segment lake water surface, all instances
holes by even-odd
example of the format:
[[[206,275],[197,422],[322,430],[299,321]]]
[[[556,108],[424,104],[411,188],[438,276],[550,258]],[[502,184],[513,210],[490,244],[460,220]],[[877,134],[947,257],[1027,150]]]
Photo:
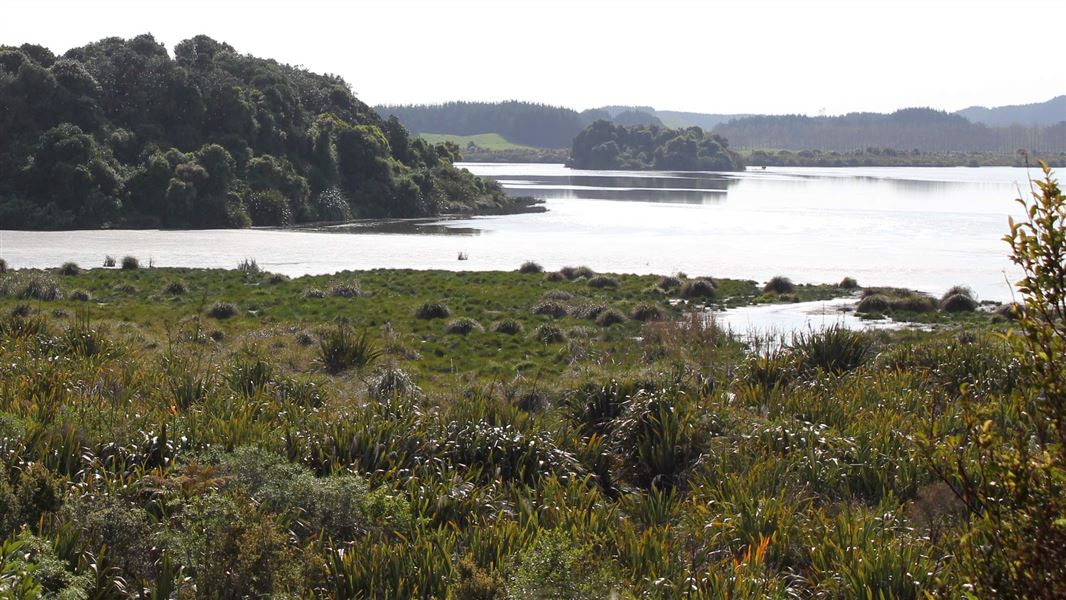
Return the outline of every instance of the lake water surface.
[[[84,266],[98,266],[106,255],[133,255],[159,266],[234,268],[242,258],[254,257],[262,268],[291,275],[329,273],[347,269],[394,268],[469,270],[512,270],[526,260],[536,260],[550,270],[567,265],[587,265],[601,272],[672,273],[764,280],[780,273],[798,282],[825,283],[853,276],[863,285],[889,285],[915,288],[938,294],[957,282],[971,286],[982,299],[1005,300],[1011,297],[1007,279],[1018,279],[1006,256],[1007,216],[1021,213],[1013,199],[1028,191],[1028,171],[1015,168],[772,168],[736,173],[629,172],[568,170],[561,165],[467,163],[472,172],[499,180],[510,194],[543,197],[548,212],[312,230],[105,231],[31,232],[0,230],[0,255],[15,267],[50,267],[72,260]]]

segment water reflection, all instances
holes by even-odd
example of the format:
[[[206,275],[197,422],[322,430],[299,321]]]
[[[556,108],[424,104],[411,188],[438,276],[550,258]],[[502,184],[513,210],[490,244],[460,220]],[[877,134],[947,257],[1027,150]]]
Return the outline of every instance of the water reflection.
[[[502,184],[506,193],[511,196],[532,196],[548,200],[611,200],[639,202],[696,204],[712,204],[721,202],[729,187],[738,184],[737,179],[717,174],[666,172],[655,172],[651,174],[629,173],[622,175],[588,174],[584,172],[569,173],[563,174],[532,174],[519,178],[509,177],[505,175],[489,176]]]
[[[298,229],[302,230],[329,233],[358,234],[387,234],[420,235],[475,236],[481,235],[482,229],[472,227],[454,226],[449,224],[449,219],[407,219],[371,220],[340,224],[306,226]]]

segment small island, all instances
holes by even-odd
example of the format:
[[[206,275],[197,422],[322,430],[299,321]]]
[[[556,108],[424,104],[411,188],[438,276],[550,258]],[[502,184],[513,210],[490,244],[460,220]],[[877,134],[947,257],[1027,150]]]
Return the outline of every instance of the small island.
[[[582,169],[670,170],[687,171],[737,171],[745,169],[740,155],[729,149],[727,139],[694,126],[682,129],[638,125],[634,126],[617,125],[600,119],[579,133],[574,140],[568,167]]]

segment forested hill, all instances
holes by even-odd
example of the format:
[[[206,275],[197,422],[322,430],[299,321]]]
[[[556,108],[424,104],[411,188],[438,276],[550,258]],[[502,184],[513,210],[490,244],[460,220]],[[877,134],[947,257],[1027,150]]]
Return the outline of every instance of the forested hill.
[[[925,108],[902,109],[891,114],[857,113],[831,117],[811,117],[799,115],[771,116],[755,116],[732,120],[714,127],[714,133],[727,137],[737,149],[768,148],[795,150],[850,151],[867,147],[890,148],[901,150],[917,149],[923,152],[990,152],[1010,154],[1019,149],[1050,153],[1066,152],[1066,123],[1048,127],[1026,127],[994,128],[970,121],[963,116]]]
[[[981,106],[974,106],[955,112],[974,122],[1003,127],[1014,125],[1029,126],[1046,126],[1053,125],[1066,120],[1066,95],[1061,95],[1044,102],[1019,105],[1011,105],[988,108]]]
[[[622,126],[600,119],[580,133],[574,140],[569,167],[585,169],[651,169],[689,171],[724,171],[743,170],[743,163],[738,155],[729,149],[727,140],[717,135],[708,134],[698,127],[682,129],[672,129],[656,126]]]
[[[302,221],[347,219],[353,216],[418,216],[477,207],[496,208],[507,201],[498,186],[452,166],[458,148],[412,139],[397,120],[385,120],[356,98],[343,80],[239,53],[227,44],[200,36],[178,43],[173,56],[149,34],[130,39],[110,38],[56,55],[42,46],[0,47],[0,228],[63,228],[114,226],[183,228],[281,225]]]
[[[570,146],[574,137],[586,126],[597,119],[607,117],[602,111],[587,111],[580,113],[572,109],[528,102],[509,101],[496,103],[480,102],[451,102],[435,105],[411,105],[379,106],[375,108],[383,117],[394,116],[413,133],[427,133],[465,135],[498,133],[512,143],[542,148],[561,148]]]

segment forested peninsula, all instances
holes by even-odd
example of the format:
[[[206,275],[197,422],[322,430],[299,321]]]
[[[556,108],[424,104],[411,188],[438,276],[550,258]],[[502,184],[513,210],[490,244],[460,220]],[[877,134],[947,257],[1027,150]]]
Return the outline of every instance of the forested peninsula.
[[[618,169],[641,170],[646,169],[727,171],[744,170],[744,165],[740,155],[728,149],[728,141],[723,137],[705,132],[699,127],[676,129],[654,126],[624,126],[601,120],[594,123],[578,134],[574,141],[568,166],[583,169]]]
[[[232,46],[201,35],[178,43],[171,57],[165,46],[146,34],[131,39],[109,38],[56,55],[40,45],[0,46],[0,228],[45,229],[120,227],[202,228],[268,226],[359,217],[416,217],[448,212],[499,211],[510,204],[499,185],[452,166],[459,156],[455,144],[432,144],[411,136],[396,118],[385,119],[355,97],[345,80],[237,52]]]

